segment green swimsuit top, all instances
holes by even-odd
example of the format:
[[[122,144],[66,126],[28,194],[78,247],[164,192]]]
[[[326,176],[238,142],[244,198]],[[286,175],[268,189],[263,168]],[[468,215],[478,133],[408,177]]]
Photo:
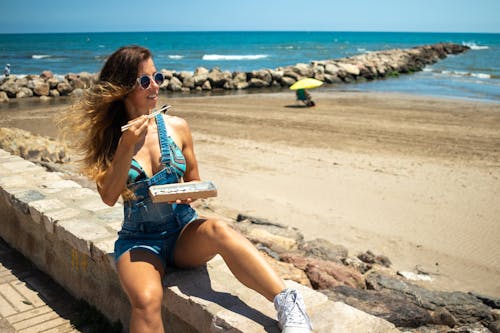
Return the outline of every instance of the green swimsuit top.
[[[166,166],[171,168],[176,174],[178,179],[182,178],[186,170],[186,161],[184,156],[181,150],[170,136],[167,136],[167,140],[171,158],[170,159],[170,165]],[[144,170],[140,164],[133,158],[131,164],[128,174],[128,179],[127,183],[130,184],[143,180],[145,180],[149,178]]]

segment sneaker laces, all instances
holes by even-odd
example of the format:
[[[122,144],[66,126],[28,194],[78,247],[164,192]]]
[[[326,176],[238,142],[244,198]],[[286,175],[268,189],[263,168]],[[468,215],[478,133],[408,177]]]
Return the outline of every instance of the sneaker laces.
[[[296,290],[292,289],[287,289],[279,295],[277,300],[278,304],[278,319],[280,323],[283,327],[287,326],[296,327],[306,327],[312,329],[309,318],[306,312],[305,307],[303,300],[301,296]]]

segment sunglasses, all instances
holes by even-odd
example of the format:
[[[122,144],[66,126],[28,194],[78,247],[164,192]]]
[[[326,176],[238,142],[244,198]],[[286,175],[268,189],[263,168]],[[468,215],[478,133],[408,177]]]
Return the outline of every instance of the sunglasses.
[[[137,78],[137,82],[141,88],[145,90],[149,88],[151,84],[152,80],[154,80],[157,85],[161,85],[164,81],[164,77],[162,73],[158,72],[157,72],[152,75],[153,76],[145,75],[140,76],[142,77]]]

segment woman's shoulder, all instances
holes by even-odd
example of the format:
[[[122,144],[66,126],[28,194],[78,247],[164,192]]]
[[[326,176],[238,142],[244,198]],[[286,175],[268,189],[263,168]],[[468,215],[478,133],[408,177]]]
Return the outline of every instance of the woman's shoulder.
[[[189,127],[187,121],[181,117],[169,115],[163,115],[163,117],[168,126],[172,128],[177,132],[180,132],[189,131]]]

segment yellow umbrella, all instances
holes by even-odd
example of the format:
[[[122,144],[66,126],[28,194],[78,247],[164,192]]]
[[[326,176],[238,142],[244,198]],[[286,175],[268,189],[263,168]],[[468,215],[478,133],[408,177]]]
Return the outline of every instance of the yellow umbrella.
[[[293,84],[289,89],[291,90],[306,89],[310,89],[320,87],[323,83],[323,82],[313,78],[306,78],[298,81]]]

